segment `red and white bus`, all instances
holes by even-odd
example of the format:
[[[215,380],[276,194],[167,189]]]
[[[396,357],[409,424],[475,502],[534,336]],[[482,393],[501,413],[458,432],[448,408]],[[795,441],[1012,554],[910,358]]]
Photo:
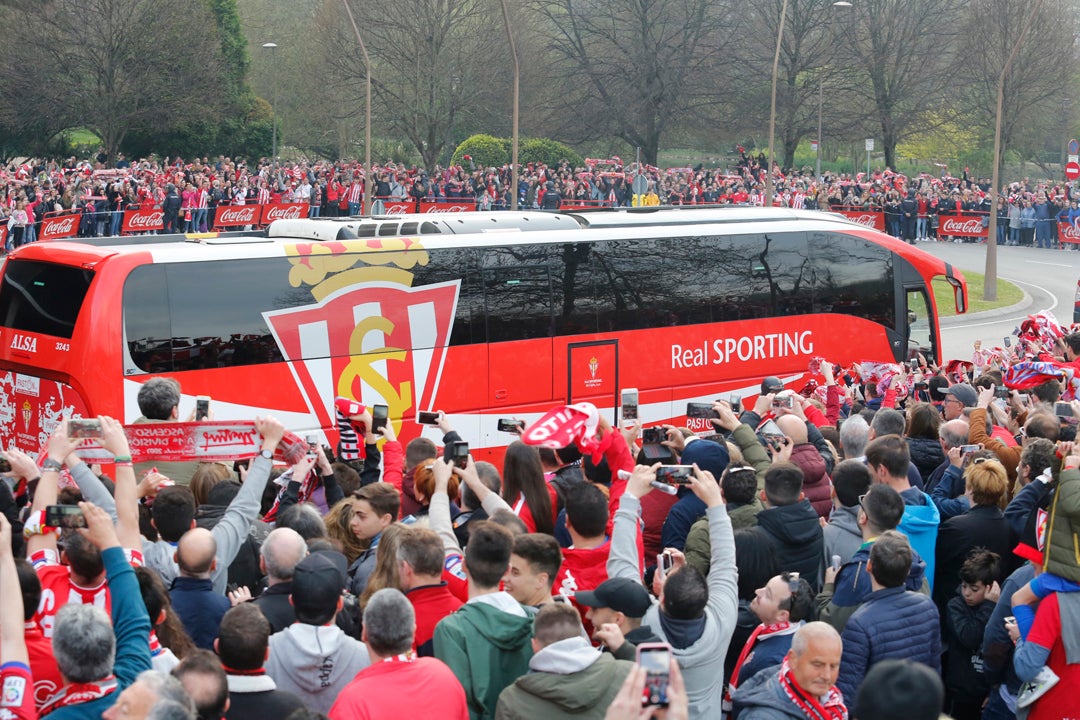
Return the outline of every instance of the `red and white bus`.
[[[966,287],[959,270],[911,246],[832,214],[799,210],[749,208],[645,209],[576,214],[502,213],[277,221],[265,232],[193,236],[149,236],[30,244],[9,255],[0,270],[0,441],[35,452],[59,419],[105,413],[131,422],[139,415],[136,398],[141,383],[156,375],[174,376],[184,389],[180,416],[187,416],[199,394],[212,397],[215,420],[244,419],[271,412],[297,433],[321,432],[334,442],[333,398],[340,395],[387,405],[403,439],[435,431],[410,422],[419,410],[442,409],[480,457],[497,457],[512,437],[496,430],[499,417],[537,418],[556,404],[589,400],[613,418],[620,387],[639,388],[640,416],[646,424],[685,420],[685,403],[736,394],[753,396],[764,375],[799,380],[814,355],[836,362],[904,360],[917,350],[939,361],[939,327],[930,280],[941,275],[954,287],[959,312],[966,306]]]

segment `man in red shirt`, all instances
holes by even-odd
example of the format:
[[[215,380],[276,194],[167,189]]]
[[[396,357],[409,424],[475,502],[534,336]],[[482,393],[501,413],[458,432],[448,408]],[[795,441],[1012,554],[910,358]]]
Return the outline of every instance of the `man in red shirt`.
[[[365,608],[362,638],[368,649],[372,664],[358,673],[353,681],[341,692],[329,713],[330,720],[371,720],[389,717],[432,717],[444,720],[468,720],[469,716],[464,689],[452,671],[443,663],[435,658],[414,656],[410,649],[414,645],[416,620],[412,605],[397,589],[387,588],[373,594]]]
[[[1080,630],[1076,622],[1080,608],[1080,593],[1052,593],[1039,603],[1034,622],[1025,639],[1018,639],[1013,661],[1018,677],[1025,681],[1032,680],[1045,665],[1060,679],[1036,699],[1030,707],[1029,720],[1056,720],[1075,717],[1077,708],[1075,689],[1080,686],[1080,663],[1074,662]]]
[[[440,620],[458,609],[464,603],[451,593],[446,582],[442,579],[444,551],[441,539],[434,531],[425,528],[411,527],[400,538],[397,554],[401,587],[414,610],[416,626],[412,648],[418,656],[434,657],[432,640],[435,628]]]
[[[605,532],[608,521],[608,502],[602,491],[591,483],[581,483],[570,489],[566,497],[566,527],[572,539],[571,547],[562,549],[563,562],[555,579],[554,592],[573,598],[575,593],[594,589],[607,579],[607,563],[610,551],[610,540]]]

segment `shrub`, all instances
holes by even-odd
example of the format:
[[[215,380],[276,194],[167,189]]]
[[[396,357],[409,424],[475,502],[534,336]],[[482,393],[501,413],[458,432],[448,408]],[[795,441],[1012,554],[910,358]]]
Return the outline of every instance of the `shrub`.
[[[524,165],[530,162],[537,163],[542,163],[550,167],[556,166],[563,160],[569,161],[572,168],[584,167],[583,158],[575,151],[563,143],[547,138],[533,138],[520,141],[519,150],[519,164]]]
[[[463,157],[468,154],[477,167],[498,167],[509,163],[510,157],[503,140],[484,134],[478,134],[465,139],[456,149],[451,159],[451,165],[461,165],[468,169],[470,163]]]

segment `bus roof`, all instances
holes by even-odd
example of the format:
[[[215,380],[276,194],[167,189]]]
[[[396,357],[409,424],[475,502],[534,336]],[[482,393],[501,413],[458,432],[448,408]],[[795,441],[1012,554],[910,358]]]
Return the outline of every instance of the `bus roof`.
[[[912,262],[924,276],[953,275],[955,271],[943,261],[919,249],[833,213],[810,210],[737,206],[698,208],[635,208],[563,213],[537,211],[453,213],[451,217],[434,217],[431,213],[349,218],[288,219],[274,222],[268,230],[209,233],[189,235],[155,235],[89,239],[72,239],[29,244],[15,251],[10,257],[79,264],[101,260],[111,255],[148,251],[154,262],[190,262],[282,256],[285,245],[330,242],[344,243],[346,249],[377,249],[378,239],[393,237],[420,237],[425,248],[472,247],[627,239],[628,231],[649,228],[648,237],[680,237],[692,224],[695,233],[729,235],[768,232],[845,231],[876,242]]]

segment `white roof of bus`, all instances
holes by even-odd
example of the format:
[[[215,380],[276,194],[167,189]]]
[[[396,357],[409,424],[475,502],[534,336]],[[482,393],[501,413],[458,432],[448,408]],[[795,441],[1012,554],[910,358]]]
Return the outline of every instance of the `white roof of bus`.
[[[519,230],[509,226],[524,219],[551,217],[538,211],[505,214],[508,222],[497,232],[394,235],[335,240],[339,228],[355,229],[360,222],[356,218],[286,220],[289,237],[268,237],[260,233],[244,236],[207,237],[202,243],[194,238],[189,241],[140,242],[114,245],[94,244],[115,254],[149,252],[155,263],[191,262],[284,256],[285,245],[340,242],[361,247],[370,241],[395,237],[415,238],[426,249],[537,244],[572,241],[577,242],[626,239],[630,237],[681,237],[692,228],[694,233],[724,235],[770,232],[817,231],[866,228],[840,215],[818,211],[729,206],[720,208],[666,209],[651,211],[614,211],[569,214],[582,226],[575,229],[547,230]],[[376,219],[391,222],[420,222],[431,219],[431,215],[402,215]]]

